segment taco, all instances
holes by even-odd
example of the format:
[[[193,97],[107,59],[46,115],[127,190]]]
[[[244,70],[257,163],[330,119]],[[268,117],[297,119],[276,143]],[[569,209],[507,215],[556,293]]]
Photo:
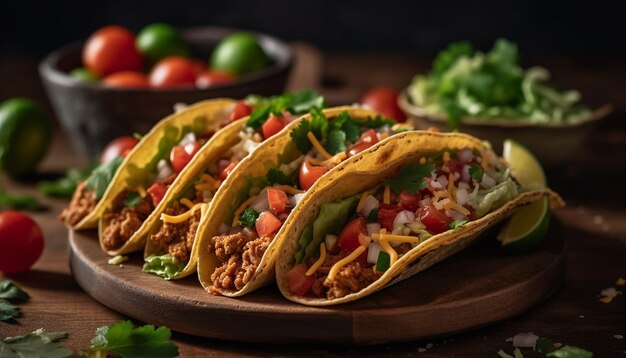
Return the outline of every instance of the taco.
[[[414,131],[396,135],[352,160],[338,167],[312,188],[310,193],[300,204],[284,227],[286,238],[277,256],[276,277],[281,293],[290,300],[312,306],[332,305],[357,300],[409,277],[461,250],[476,240],[482,232],[512,214],[518,208],[546,197],[551,199],[553,208],[564,205],[560,197],[548,189],[528,191],[521,187],[511,175],[506,163],[481,141],[468,135]]]
[[[210,202],[221,184],[236,167],[238,163],[263,142],[278,133],[287,125],[297,119],[297,115],[305,113],[312,108],[323,108],[324,98],[312,91],[304,90],[268,98],[253,96],[237,103],[233,112],[235,119],[242,114],[249,115],[246,120],[236,121],[219,132],[212,143],[203,147],[196,156],[178,185],[173,186],[170,193],[164,201],[163,209],[151,225],[144,252],[145,263],[143,270],[160,276],[167,279],[179,279],[196,271],[198,241],[196,238],[200,221],[208,212]]]
[[[125,157],[119,156],[97,167],[86,180],[78,184],[68,207],[64,209],[59,218],[69,227],[75,230],[88,229],[97,227],[98,221],[104,210],[106,205],[118,195],[119,191],[111,188],[120,186],[131,174],[127,168],[132,167],[134,173],[139,166],[149,165],[154,168],[163,155],[166,148],[159,148],[157,153],[157,144],[172,146],[171,141],[180,139],[171,137],[182,137],[181,128],[195,125],[201,131],[205,129],[202,123],[206,118],[207,127],[215,125],[221,120],[223,125],[228,124],[228,115],[233,110],[235,101],[228,99],[216,99],[197,103],[189,107],[182,113],[176,113],[159,122],[148,134],[144,135],[138,144]],[[118,171],[124,172],[118,176]]]
[[[322,111],[315,109],[287,127],[272,140],[262,145],[242,162],[237,172],[227,178],[212,203],[212,209],[201,224],[198,270],[201,283],[209,293],[230,296],[240,296],[274,280],[274,264],[281,238],[285,233],[282,226],[305,193],[320,177],[347,158],[355,155],[394,133],[395,121],[381,118],[376,112],[354,107],[339,107]]]

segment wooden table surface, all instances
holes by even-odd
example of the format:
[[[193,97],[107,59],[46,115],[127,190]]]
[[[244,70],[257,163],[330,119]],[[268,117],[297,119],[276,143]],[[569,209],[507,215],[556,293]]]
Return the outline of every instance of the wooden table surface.
[[[503,349],[509,353],[514,349],[507,339],[521,332],[529,332],[595,352],[597,357],[626,355],[626,340],[614,337],[626,334],[626,296],[622,295],[607,304],[598,301],[599,291],[614,286],[617,278],[626,276],[626,169],[626,126],[623,121],[626,114],[626,69],[623,65],[625,58],[581,56],[572,58],[560,57],[539,57],[524,61],[529,65],[541,63],[550,69],[556,82],[563,87],[578,88],[590,105],[614,104],[615,111],[601,123],[586,143],[567,164],[547,169],[550,185],[567,200],[569,206],[554,213],[564,225],[568,248],[566,280],[550,299],[526,313],[505,322],[457,335],[401,344],[364,347],[355,346],[250,344],[206,339],[175,333],[173,337],[183,356],[359,355],[428,356],[436,357],[467,356],[495,357],[498,350]],[[66,229],[55,218],[67,203],[63,200],[46,198],[36,192],[32,184],[17,183],[1,176],[0,183],[8,191],[35,194],[50,210],[30,214],[43,228],[47,244],[42,257],[30,272],[10,277],[31,294],[31,301],[20,305],[23,314],[14,325],[0,322],[0,338],[21,334],[43,327],[47,330],[69,332],[69,338],[62,344],[74,350],[87,348],[96,328],[127,318],[102,305],[84,293],[72,278],[68,265]],[[332,104],[355,102],[367,87],[378,84],[388,84],[400,88],[408,84],[413,74],[428,68],[430,58],[393,54],[331,54],[323,56],[313,48],[300,44],[296,46],[299,60],[289,84],[290,88],[314,87],[320,90]],[[18,95],[46,101],[36,73],[36,60],[30,58],[0,59],[0,78],[4,84],[0,89],[0,100]],[[59,132],[41,168],[44,173],[58,172],[67,167],[79,165],[84,162],[70,147],[64,136]],[[532,352],[525,350],[526,356],[533,356]]]

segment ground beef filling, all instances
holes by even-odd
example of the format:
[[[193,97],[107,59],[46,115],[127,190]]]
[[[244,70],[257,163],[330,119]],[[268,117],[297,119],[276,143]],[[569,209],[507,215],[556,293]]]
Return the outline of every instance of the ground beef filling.
[[[139,229],[142,224],[148,217],[154,209],[151,197],[147,195],[136,205],[130,208],[126,207],[124,204],[127,192],[123,191],[114,199],[113,208],[110,213],[105,213],[103,217],[104,221],[108,223],[102,234],[103,245],[108,250],[114,250],[119,248],[128,241],[129,238]]]
[[[76,190],[68,207],[64,209],[59,218],[62,221],[69,225],[73,226],[77,224],[91,212],[95,207],[97,203],[95,196],[95,192],[87,188],[84,182],[80,182],[77,186]]]
[[[218,266],[211,276],[213,284],[208,291],[213,294],[219,294],[226,290],[240,290],[250,281],[271,241],[271,237],[264,237],[253,239],[249,239],[241,233],[219,236],[213,237],[212,242],[214,252],[218,260]]]
[[[169,253],[178,260],[185,262],[189,260],[195,237],[201,217],[201,211],[197,209],[190,218],[180,223],[163,223],[158,232],[150,236],[150,240],[163,251]],[[165,209],[164,213],[171,216],[175,216],[180,215],[190,210],[176,201],[169,208]]]
[[[311,292],[318,297],[326,296],[329,300],[343,297],[349,294],[358,292],[365,288],[382,276],[382,273],[376,271],[371,267],[364,267],[360,262],[354,261],[340,268],[335,278],[331,280],[327,278],[328,273],[334,264],[343,258],[339,255],[327,255],[325,262],[316,272],[318,277],[311,288]],[[407,243],[402,243],[394,248],[400,257],[413,247]]]

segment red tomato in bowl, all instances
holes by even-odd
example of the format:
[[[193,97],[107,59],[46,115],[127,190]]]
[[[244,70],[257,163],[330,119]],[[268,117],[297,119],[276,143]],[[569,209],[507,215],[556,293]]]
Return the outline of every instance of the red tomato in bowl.
[[[163,88],[172,87],[192,86],[195,85],[196,77],[196,68],[192,61],[182,57],[173,56],[163,59],[156,64],[150,72],[149,79],[151,86]]]
[[[397,99],[399,95],[398,91],[391,87],[382,86],[372,88],[365,93],[361,99],[361,103],[372,108],[376,111],[387,117],[394,119],[399,122],[406,122],[406,117],[404,113],[399,107],[397,103]]]
[[[27,215],[14,211],[5,211],[0,213],[0,270],[6,274],[10,274],[22,272],[29,270],[42,254],[44,246],[44,238],[41,230],[37,223]]]
[[[208,70],[209,71],[204,71],[199,74],[196,79],[196,86],[200,88],[204,88],[216,85],[229,83],[234,81],[235,77],[225,72],[216,71],[212,71]]]
[[[84,66],[96,73],[102,76],[106,76],[112,73],[122,71],[140,71],[142,64],[142,58],[135,44],[135,36],[128,30],[119,26],[106,26],[93,33],[88,39],[82,51],[82,58]]]
[[[139,141],[135,137],[131,136],[122,136],[115,139],[108,144],[103,151],[100,158],[100,163],[102,164],[107,163],[116,157],[119,156],[125,157],[135,146]]]
[[[125,88],[148,88],[150,85],[149,81],[146,75],[140,72],[130,71],[120,71],[112,74],[104,78],[102,82],[107,86]]]

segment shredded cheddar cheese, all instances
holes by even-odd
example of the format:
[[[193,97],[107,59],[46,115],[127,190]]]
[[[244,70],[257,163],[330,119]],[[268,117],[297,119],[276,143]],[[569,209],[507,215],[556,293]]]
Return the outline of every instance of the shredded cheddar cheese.
[[[447,151],[446,150],[443,154],[443,159],[444,163],[450,161],[450,153]]]
[[[379,243],[381,247],[390,257],[390,266],[394,264],[396,261],[398,256],[396,251],[391,246],[387,240],[381,240],[383,239],[379,240]]]
[[[487,151],[481,151],[481,166],[483,170],[487,170],[487,169],[489,165],[490,157],[490,153]]]
[[[333,166],[338,164],[342,162],[347,156],[348,155],[344,152],[339,152],[330,158],[326,160],[321,162],[322,165],[329,165]]]
[[[314,274],[325,261],[326,257],[326,250],[325,243],[321,243],[320,250],[320,256],[317,261],[313,264],[305,274],[306,276],[310,276]]]
[[[312,132],[307,132],[307,137],[313,146],[317,151],[320,155],[322,155],[325,159],[329,159],[333,157],[324,149],[324,148]]]
[[[238,219],[241,214],[249,204],[256,200],[257,196],[258,195],[256,195],[249,198],[240,205],[235,211],[233,215],[233,221],[231,227],[236,227],[238,223]]]
[[[199,209],[202,210],[202,206],[207,204],[201,203],[196,203],[192,208],[186,212],[179,215],[173,216],[172,216],[162,213],[160,218],[163,222],[167,223],[171,223],[174,224],[183,222],[189,219],[194,212]]]
[[[390,189],[389,185],[386,185],[384,191],[383,198],[383,202],[386,204],[390,204],[391,196]]]
[[[187,198],[182,198],[181,200],[180,198],[180,203],[190,209],[194,206],[194,203],[190,200]]]
[[[357,205],[356,210],[357,213],[360,212],[365,202],[365,201],[369,194],[367,193],[369,192],[364,192],[361,196],[361,197]]]
[[[290,195],[294,195],[299,193],[303,193],[305,191],[297,189],[291,186],[285,185],[279,185],[272,188],[276,189],[281,190]]]
[[[447,190],[449,194],[451,199],[456,197],[455,196],[454,177],[453,173],[451,171],[448,176],[448,185]]]
[[[458,211],[466,216],[470,214],[470,211],[466,208],[453,201],[450,201],[446,203],[442,206],[446,209],[452,209]]]
[[[419,163],[423,165],[424,163],[425,165],[427,161],[425,157],[421,157],[423,158],[420,158]]]
[[[340,268],[350,263],[359,257],[367,248],[363,246],[359,246],[350,254],[333,265],[329,272],[327,279],[333,280],[336,276]]]
[[[390,241],[408,243],[419,243],[420,241],[419,237],[411,236],[400,235],[396,235],[384,233],[383,234],[381,230],[381,233],[377,234],[373,234],[372,237],[373,239],[381,241]]]
[[[201,183],[195,185],[195,189],[199,191],[210,191],[214,189],[214,186],[208,183]]]
[[[144,187],[142,186],[138,186],[137,189],[138,194],[143,198],[146,197],[147,193]]]
[[[381,141],[389,137],[389,134],[385,132],[384,132],[380,134],[380,139]]]
[[[203,183],[209,184],[211,188],[212,189],[216,189],[219,187],[220,183],[220,182],[216,180],[208,174],[205,173],[201,175],[200,182],[200,183],[202,183],[197,185],[201,185]]]

